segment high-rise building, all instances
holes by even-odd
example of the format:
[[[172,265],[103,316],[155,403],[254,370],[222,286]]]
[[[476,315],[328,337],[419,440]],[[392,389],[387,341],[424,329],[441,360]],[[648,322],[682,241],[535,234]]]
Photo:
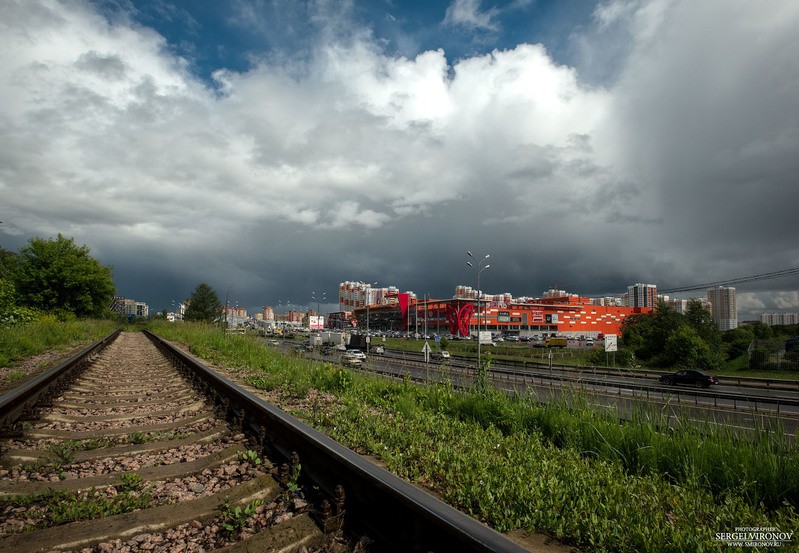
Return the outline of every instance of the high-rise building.
[[[148,317],[149,313],[149,306],[145,303],[123,297],[116,296],[109,307],[111,311],[124,316]]]
[[[665,302],[673,308],[674,308],[675,312],[682,314],[687,314],[689,306],[691,302],[699,302],[702,307],[711,313],[712,313],[712,306],[708,300],[704,298],[693,298],[689,299],[670,299]]]
[[[371,284],[355,281],[348,281],[339,284],[339,307],[340,311],[344,312],[369,306],[388,305],[396,304],[398,300],[399,289],[394,286],[375,288]],[[411,299],[416,297],[413,292],[409,292]]]
[[[736,289],[732,287],[718,286],[707,290],[707,296],[708,300],[712,306],[712,315],[717,324],[720,331],[735,329],[738,325],[736,297]]]
[[[764,313],[760,315],[760,321],[770,326],[779,325],[790,325],[799,324],[799,313]]]
[[[628,287],[627,298],[629,308],[630,307],[639,307],[654,308],[657,303],[657,286],[653,284],[644,284],[639,283]]]

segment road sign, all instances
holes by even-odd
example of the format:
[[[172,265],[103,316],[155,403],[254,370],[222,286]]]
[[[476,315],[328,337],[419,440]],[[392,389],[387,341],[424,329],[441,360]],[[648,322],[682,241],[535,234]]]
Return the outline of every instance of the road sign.
[[[604,338],[604,344],[606,352],[615,352],[618,350],[617,341],[617,335],[613,334],[606,334]]]
[[[422,347],[422,352],[428,354],[431,352],[431,347],[430,347],[428,342],[426,340],[423,349]]]

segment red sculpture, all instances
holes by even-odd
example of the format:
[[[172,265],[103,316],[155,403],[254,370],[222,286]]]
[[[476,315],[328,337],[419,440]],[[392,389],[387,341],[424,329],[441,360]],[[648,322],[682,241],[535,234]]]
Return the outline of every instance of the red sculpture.
[[[469,327],[472,315],[474,312],[474,305],[471,303],[467,303],[457,308],[451,304],[447,304],[447,312],[446,314],[449,325],[450,333],[456,335],[469,336]]]

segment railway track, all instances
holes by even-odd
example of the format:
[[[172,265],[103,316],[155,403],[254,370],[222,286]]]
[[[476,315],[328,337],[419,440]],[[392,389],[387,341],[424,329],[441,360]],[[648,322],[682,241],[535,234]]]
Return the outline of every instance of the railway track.
[[[69,361],[0,398],[0,551],[204,551],[223,548],[235,551],[343,551],[352,548],[377,551],[526,551],[516,544],[358,456],[240,388],[166,342],[140,333],[124,333],[106,338]]]

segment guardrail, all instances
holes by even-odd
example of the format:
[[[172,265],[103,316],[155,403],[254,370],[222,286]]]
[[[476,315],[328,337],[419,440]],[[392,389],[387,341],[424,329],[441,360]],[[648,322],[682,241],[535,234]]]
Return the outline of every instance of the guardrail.
[[[689,403],[699,406],[712,406],[716,409],[726,407],[719,402],[726,402],[735,410],[745,410],[760,413],[770,407],[771,412],[783,417],[787,415],[784,407],[799,407],[799,398],[791,398],[754,395],[749,394],[745,396],[736,393],[715,391],[703,389],[668,387],[643,383],[625,383],[609,381],[599,378],[574,378],[566,374],[574,367],[553,365],[553,372],[532,372],[515,370],[511,367],[493,366],[488,371],[490,376],[497,381],[516,379],[529,379],[534,383],[537,378],[543,387],[548,385],[544,382],[565,382],[582,386],[591,386],[617,391],[611,395],[621,395],[626,390],[642,393],[641,397],[650,400],[657,395],[663,402],[675,397],[678,406]],[[469,363],[460,357],[450,361],[444,368],[463,370],[474,369],[474,359]],[[414,352],[408,352],[418,367],[423,368],[423,363]],[[549,365],[543,365],[535,368],[549,370]],[[700,403],[699,398],[705,398],[709,401]],[[400,358],[393,356],[389,359],[396,360]],[[799,416],[796,411],[789,414]],[[565,373],[558,369],[566,369]],[[657,372],[657,376],[664,374]],[[685,398],[692,398],[687,402]],[[620,376],[631,376],[624,374]]]
[[[614,395],[621,395],[626,390],[637,392],[642,392],[641,397],[650,400],[657,396],[662,402],[676,398],[678,407],[690,402],[695,406],[711,406],[715,409],[730,407],[735,411],[744,409],[758,413],[766,412],[767,407],[771,407],[770,411],[779,416],[787,416],[784,407],[799,407],[799,399],[793,398],[746,395],[700,389],[657,386],[633,383],[622,383],[593,378],[575,380],[565,375],[554,373],[552,375],[505,371],[492,369],[488,371],[501,382],[503,375],[518,378],[538,378],[543,384],[544,380],[574,383],[584,387],[588,386],[599,387],[617,391]],[[799,417],[799,412],[794,411],[789,414]],[[704,398],[708,400],[700,403],[699,398]],[[685,397],[692,398],[692,401],[685,401]],[[727,402],[728,406],[722,403]]]
[[[658,371],[646,369],[636,369],[615,367],[567,365],[553,363],[552,367],[562,370],[612,376],[624,376],[638,378],[656,379],[670,371]],[[745,386],[759,387],[778,390],[799,391],[799,380],[774,379],[755,377],[722,375],[718,377],[723,384],[733,384],[740,387]],[[546,369],[550,366],[548,362],[529,361],[499,360],[494,359],[494,367],[516,367]],[[420,357],[424,354],[410,351],[393,349],[385,351],[394,354],[403,354]],[[452,357],[453,362],[474,363],[474,358],[454,355]]]

